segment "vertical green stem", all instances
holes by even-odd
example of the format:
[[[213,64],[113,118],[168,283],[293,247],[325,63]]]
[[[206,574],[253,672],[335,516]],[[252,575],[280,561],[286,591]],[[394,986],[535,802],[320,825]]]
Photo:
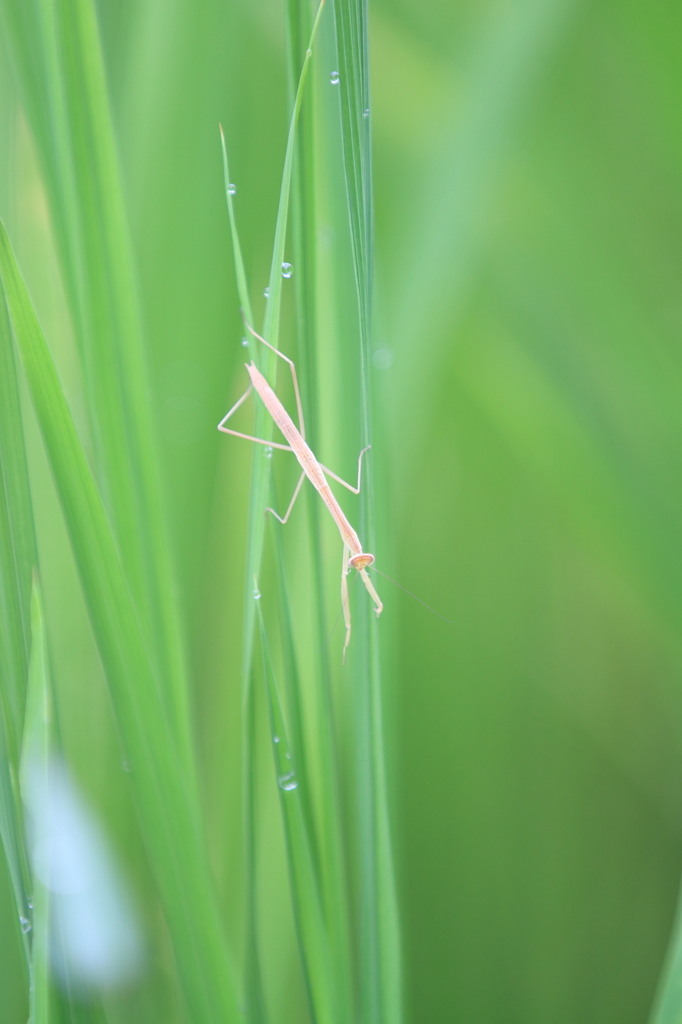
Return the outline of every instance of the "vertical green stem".
[[[113,526],[128,581],[176,739],[177,750],[187,773],[194,772],[184,650],[169,550],[149,398],[133,258],[94,0],[57,0],[47,5],[39,0],[0,0],[24,99],[43,170],[60,260],[85,379],[98,480]]]
[[[398,914],[392,860],[383,741],[382,688],[377,624],[363,595],[364,619],[358,631],[362,634],[356,659],[356,727],[357,745],[356,774],[358,789],[360,912],[361,1018],[369,1024],[397,1024],[401,1016]],[[334,0],[340,87],[341,117],[345,177],[348,199],[351,241],[358,304],[360,335],[359,371],[361,396],[363,446],[371,443],[370,347],[373,250],[373,230],[367,6],[365,0]],[[375,552],[374,505],[370,462],[361,497],[360,530],[370,549]]]
[[[250,1024],[259,1024],[266,1019],[260,974],[256,918],[257,901],[255,863],[256,852],[254,780],[255,774],[255,716],[253,686],[253,651],[255,628],[254,590],[258,588],[264,544],[264,514],[270,479],[270,462],[257,445],[253,457],[249,507],[242,674],[243,738],[242,757],[246,905],[245,940],[245,990],[249,1002],[247,1009]],[[285,156],[263,328],[263,336],[275,347],[278,342],[282,280],[282,271],[298,120],[313,46],[324,4],[321,0],[311,31],[309,43],[303,60],[292,112]],[[252,324],[250,303],[229,183],[227,152],[223,145],[226,189],[240,301],[247,320]],[[276,375],[277,356],[269,349],[262,345],[257,360],[263,373],[273,383]],[[255,435],[267,439],[272,435],[272,422],[261,403],[256,403]]]
[[[318,732],[316,748],[320,751],[321,819],[319,825],[320,868],[323,904],[333,952],[341,1020],[352,1020],[354,1001],[349,911],[337,735],[329,660],[324,590],[323,558],[320,529],[321,506],[317,494],[308,488],[308,517],[314,579],[314,601],[318,638],[317,699],[319,712],[316,721]],[[319,430],[319,415],[317,399],[316,262],[317,238],[315,182],[316,178],[314,126],[314,111],[309,108],[301,116],[294,170],[292,205],[294,254],[296,274],[300,377],[308,442],[314,451],[318,450]],[[297,64],[305,40],[309,9],[304,0],[288,0],[289,65],[293,69]]]
[[[19,762],[24,722],[29,659],[31,643],[30,614],[31,577],[37,557],[17,379],[12,338],[4,291],[0,283],[0,836],[5,850],[18,918],[29,919],[28,896],[31,886],[23,823],[23,812],[18,783]],[[30,938],[23,932],[22,943],[27,965],[30,957]]]

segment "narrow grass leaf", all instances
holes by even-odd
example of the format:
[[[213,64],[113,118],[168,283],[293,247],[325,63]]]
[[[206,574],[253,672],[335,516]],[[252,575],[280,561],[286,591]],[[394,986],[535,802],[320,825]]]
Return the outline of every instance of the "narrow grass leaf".
[[[345,1019],[340,1014],[330,951],[316,876],[311,838],[306,826],[306,818],[300,787],[303,781],[299,778],[282,711],[281,704],[274,677],[260,605],[257,605],[272,739],[272,747],[286,842],[293,904],[302,960],[312,1008],[313,1018],[318,1024],[338,1024]]]
[[[2,660],[2,705],[8,738],[8,747],[12,765],[17,767],[23,726],[28,661],[30,649],[30,611],[31,575],[36,563],[36,553],[32,511],[16,372],[9,320],[4,295],[0,294],[0,654]]]
[[[324,510],[314,489],[306,487],[308,522],[317,634],[317,660],[315,678],[317,714],[310,716],[315,730],[314,749],[319,752],[316,768],[316,782],[319,791],[317,827],[322,902],[328,930],[342,1019],[351,1019],[354,1000],[350,927],[350,902],[344,836],[337,736],[329,659],[328,626],[326,615],[320,517]],[[316,265],[318,249],[314,110],[304,108],[301,112],[296,144],[291,201],[298,333],[298,374],[305,417],[306,439],[313,451],[318,451],[320,410],[317,397]],[[303,56],[310,15],[309,5],[303,0],[288,0],[287,9],[289,81],[293,84],[295,72]],[[290,616],[285,601],[280,617],[283,621],[283,663],[286,670],[289,661],[285,650],[292,641],[288,639],[285,620]],[[282,566],[281,540],[278,528],[274,526],[278,549],[278,565]],[[296,682],[287,674],[292,683],[286,692],[292,692]]]
[[[319,405],[317,398],[316,266],[318,239],[315,184],[316,180],[314,114],[304,106],[300,113],[292,180],[291,219],[295,274],[298,355],[297,370],[306,427],[306,440],[314,452],[318,450],[319,428]],[[319,641],[319,670],[322,688],[328,693],[330,688],[329,660],[326,649],[326,623],[322,552],[320,532],[320,508],[318,496],[310,489],[306,489],[308,497],[308,511],[315,592],[315,603]],[[289,0],[287,7],[288,49],[288,66],[292,108],[295,101],[297,70],[304,58],[306,43],[310,31],[311,11],[305,0]]]
[[[401,1018],[401,973],[398,908],[393,866],[384,757],[380,659],[377,625],[363,598],[364,615],[358,630],[353,662],[356,685],[356,713],[360,907],[361,1011],[363,1018],[384,1024],[397,1024]],[[373,220],[367,6],[365,0],[338,0],[334,5],[340,82],[341,126],[354,272],[357,291],[360,334],[359,368],[363,447],[370,444],[372,431],[369,362],[373,276]],[[374,532],[374,504],[370,462],[361,497],[360,528],[372,551],[376,550]]]
[[[4,294],[0,286],[0,832],[9,869],[18,918],[28,919],[29,869],[24,837],[22,808],[18,784],[19,757],[24,718],[30,646],[30,609],[31,575],[36,563],[35,539],[16,371],[10,325]],[[28,955],[29,941],[24,936],[24,950]]]
[[[486,28],[465,69],[465,80],[453,82],[452,93],[441,120],[453,128],[439,132],[439,144],[431,155],[421,187],[412,198],[406,223],[408,233],[394,264],[395,286],[392,290],[390,329],[396,351],[396,409],[410,405],[409,430],[402,431],[399,420],[394,424],[400,436],[400,448],[410,459],[419,449],[423,419],[421,409],[430,399],[430,382],[442,356],[446,356],[451,345],[453,318],[460,314],[484,238],[492,191],[528,105],[533,98],[558,38],[577,4],[574,0],[523,0],[513,5],[497,5],[485,23]],[[422,259],[411,258],[414,253],[424,254]],[[447,317],[448,330],[440,329]]]
[[[315,837],[314,818],[308,772],[308,757],[303,714],[303,696],[301,692],[301,683],[295,650],[291,611],[287,587],[282,538],[279,525],[272,521],[271,528],[275,557],[279,592],[278,601],[283,672],[286,682],[285,697],[286,719],[288,726],[290,749],[296,762],[302,804],[308,832],[310,836],[317,882],[319,885],[319,854]]]
[[[257,445],[253,457],[250,494],[244,622],[243,629],[242,701],[243,820],[245,857],[246,914],[245,925],[245,990],[249,1024],[261,1024],[266,1018],[261,978],[256,925],[255,814],[253,785],[255,774],[255,713],[253,697],[253,646],[255,622],[254,592],[258,587],[264,540],[264,515],[270,475],[270,462]],[[314,41],[324,4],[321,0],[300,74],[287,142],[266,305],[263,335],[272,345],[277,346],[281,300],[282,272],[297,122]],[[238,289],[244,315],[253,327],[253,321],[230,184],[227,150],[221,130],[224,173]],[[272,422],[261,402],[256,402],[255,436],[266,439],[272,437]],[[277,356],[263,345],[255,360],[270,381],[274,383]],[[251,337],[250,345],[261,345]]]
[[[7,752],[5,728],[0,731],[0,834],[10,878],[17,922],[28,921],[30,885],[27,854],[24,841],[23,828],[23,817],[18,792],[16,776],[10,769],[10,761]],[[27,970],[30,962],[30,941],[22,929],[23,965]]]
[[[306,440],[314,452],[318,450],[319,428],[319,404],[317,400],[316,264],[318,240],[315,185],[316,179],[314,113],[304,106],[300,112],[293,168],[291,210],[293,251],[294,255],[298,351],[297,370],[306,427]],[[320,675],[325,689],[329,690],[330,682],[329,664],[326,652],[326,620],[322,569],[323,565],[320,532],[320,507],[317,495],[307,488],[313,571],[315,575],[315,604],[320,645]],[[297,70],[304,58],[306,43],[310,31],[311,11],[305,0],[289,0],[287,5],[288,51],[288,66],[292,108],[295,102]]]
[[[0,227],[0,269],[11,317],[28,384],[59,495],[93,627],[109,686],[122,742],[132,766],[132,781],[140,826],[167,919],[190,1015],[195,1022],[238,1021],[239,1013],[230,978],[201,836],[197,827],[199,812],[193,776],[185,771],[151,665],[106,513],[73,423],[54,364],[13,255],[4,227]]]
[[[234,208],[233,193],[233,186],[230,179],[227,148],[222,124],[219,128],[220,133],[226,198],[235,266],[235,273],[239,298],[242,311],[248,323],[253,325],[253,319],[246,275]]]
[[[267,1019],[258,945],[257,920],[255,804],[255,711],[252,675],[252,661],[250,653],[247,661],[245,641],[242,687],[242,819],[244,858],[245,917],[244,928],[244,994],[248,1024],[263,1024]],[[222,126],[220,127],[225,189],[232,242],[238,293],[242,312],[247,323],[254,324],[247,281],[232,196],[227,148]],[[247,574],[246,602],[247,610],[254,598]],[[256,445],[254,468],[260,452]],[[252,346],[254,342],[247,330],[247,339]]]
[[[148,647],[164,693],[185,771],[193,771],[183,644],[168,547],[150,414],[134,273],[95,8],[93,0],[77,0],[69,4],[46,5],[35,0],[1,0],[19,80],[40,155],[63,274],[82,361],[99,480]]]
[[[372,279],[372,254],[373,234],[371,178],[370,105],[366,4],[361,0],[337,0],[334,6],[337,43],[343,153],[354,264],[363,346],[367,341],[370,328]]]
[[[26,804],[38,802],[47,807],[47,795],[52,718],[52,702],[44,614],[39,582],[35,576],[31,604],[32,640],[25,724],[21,757],[21,790]],[[31,931],[30,1024],[50,1024],[49,942],[49,893],[38,876],[33,875],[32,904],[30,917]]]
[[[282,177],[263,329],[263,335],[275,348],[278,344],[283,266],[297,124],[313,47],[325,0],[321,0],[312,29],[310,41],[302,66],[290,123]],[[263,458],[263,453],[255,452],[253,465],[250,507],[250,524],[247,563],[247,593],[251,588],[252,582],[258,579],[262,556],[264,532],[264,512],[269,481],[270,461]],[[255,614],[252,602],[247,600],[244,629],[245,647],[247,666],[251,662]],[[263,345],[257,363],[270,382],[274,382],[276,375],[277,355]],[[256,404],[256,435],[268,438],[272,436],[272,421],[261,402]]]
[[[671,939],[658,989],[649,1020],[649,1024],[678,1024],[682,1016],[682,922],[680,910],[679,902]]]

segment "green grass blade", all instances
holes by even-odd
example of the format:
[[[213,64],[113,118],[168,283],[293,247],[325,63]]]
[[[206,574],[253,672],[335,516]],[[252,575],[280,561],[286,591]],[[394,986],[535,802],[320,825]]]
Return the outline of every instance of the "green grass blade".
[[[147,389],[134,273],[95,8],[91,0],[51,6],[34,1],[4,0],[5,17],[20,82],[40,155],[59,247],[59,254],[83,366],[100,489],[104,495],[128,579],[155,667],[159,672],[180,751],[187,771],[193,770],[182,635],[170,562]],[[34,45],[41,59],[32,58]]]
[[[682,922],[680,918],[680,903],[678,908],[672,936],[658,990],[649,1020],[649,1024],[678,1024],[682,1015]]]
[[[388,1024],[396,1024],[403,1019],[402,996],[401,933],[389,810],[385,750],[378,637],[374,636],[371,642],[371,710],[375,844],[374,882],[376,886],[376,912],[377,950],[379,959],[377,985],[381,1011],[380,1019]]]
[[[327,932],[324,921],[314,862],[313,844],[306,825],[306,814],[300,786],[305,783],[299,777],[283,716],[281,704],[274,677],[261,610],[257,604],[263,659],[263,667],[267,691],[274,760],[287,849],[292,897],[301,953],[314,1019],[319,1024],[338,1024],[345,1019],[339,1015],[338,1000]]]
[[[309,883],[316,891],[323,914],[333,979],[337,1021],[353,1020],[352,950],[350,941],[349,902],[344,851],[336,736],[330,690],[320,685],[322,681],[317,677],[318,713],[315,717],[317,760],[313,762],[319,792],[317,828],[311,800],[312,778],[303,722],[303,698],[295,653],[291,613],[286,584],[283,547],[280,525],[273,522],[272,526],[279,584],[279,617],[281,638],[283,674],[286,681],[285,702],[288,730],[287,747],[296,766],[296,778],[310,853],[310,868],[303,877],[309,876]],[[292,896],[296,912],[300,883],[292,886]]]
[[[31,575],[36,562],[36,554],[32,512],[12,338],[4,294],[0,288],[0,780],[0,832],[12,882],[18,917],[28,919],[29,870],[23,830],[23,817],[18,784],[19,753],[23,728],[30,645],[30,609]],[[28,939],[24,938],[24,950],[28,955]]]
[[[338,0],[334,7],[337,42],[343,152],[356,286],[357,290],[362,340],[363,345],[367,343],[370,329],[372,280],[372,216],[369,76],[367,42],[367,9],[363,0]]]
[[[448,346],[450,334],[439,329],[445,315],[451,324],[454,306],[461,310],[478,256],[488,214],[491,192],[512,141],[562,29],[574,6],[573,0],[525,0],[511,7],[497,6],[466,70],[466,83],[458,79],[442,119],[454,128],[441,134],[442,145],[430,159],[419,193],[412,198],[406,220],[406,238],[394,267],[393,307],[389,317],[391,336],[400,358],[396,364],[396,408],[410,406],[415,410],[404,433],[398,422],[401,452],[407,447],[409,459],[417,449],[421,431],[419,410],[429,399],[430,379],[441,358],[436,346]],[[428,254],[427,258],[416,260],[411,255],[416,252]]]
[[[281,532],[273,519],[271,533],[274,548],[278,585],[278,604],[283,674],[286,682],[284,704],[288,726],[288,736],[289,748],[296,761],[296,772],[300,787],[300,796],[316,869],[316,884],[319,884],[319,853],[317,849],[308,765],[309,760],[304,725],[303,700],[300,675],[296,655],[289,597],[287,588],[283,546]]]
[[[243,736],[242,747],[243,822],[245,855],[246,918],[245,923],[245,990],[249,1020],[253,1024],[261,1024],[266,1015],[261,980],[256,921],[255,816],[253,782],[255,775],[255,713],[253,695],[253,650],[255,619],[253,594],[260,572],[264,539],[264,513],[270,478],[270,464],[257,445],[253,456],[249,508],[249,525],[243,634],[242,701]],[[324,5],[321,1],[311,33],[310,41],[301,70],[291,119],[284,164],[263,330],[263,335],[273,346],[277,345],[281,299],[282,275],[297,123],[314,40]],[[246,319],[253,325],[248,289],[231,193],[227,149],[221,129],[224,175],[239,297]],[[271,382],[275,379],[277,358],[269,349],[250,339],[250,346],[258,345],[255,360]],[[257,437],[268,438],[272,436],[272,422],[262,404],[257,401],[254,432]]]
[[[259,1024],[266,1020],[266,1013],[258,945],[257,924],[255,805],[254,783],[256,767],[254,758],[255,748],[255,717],[250,654],[249,663],[244,665],[242,687],[242,816],[244,859],[245,914],[244,933],[244,993],[249,1024]],[[222,126],[220,128],[225,189],[239,299],[243,314],[248,323],[254,324],[245,269],[231,190],[227,148]],[[247,608],[250,603],[247,577]],[[246,331],[249,346],[254,343]],[[254,467],[257,459],[258,451],[254,456]]]
[[[219,128],[220,133],[226,198],[235,266],[235,273],[241,309],[247,322],[253,325],[253,317],[247,281],[239,235],[237,228],[234,207],[233,195],[231,188],[227,149],[222,124]]]
[[[28,903],[30,888],[27,854],[24,842],[23,827],[23,816],[19,798],[16,777],[10,770],[10,761],[7,751],[4,727],[0,732],[0,835],[11,881],[14,900],[16,921],[28,920],[30,910]],[[22,944],[24,956],[24,965],[27,969],[30,961],[29,940],[24,933]]]
[[[8,317],[4,295],[0,294],[0,587],[0,650],[2,658],[2,704],[8,737],[8,747],[12,765],[17,767],[23,726],[28,660],[30,649],[30,609],[31,575],[36,562],[36,554],[32,512],[15,364]]]
[[[317,714],[311,716],[316,734],[313,745],[319,756],[316,781],[320,792],[317,833],[323,907],[329,934],[340,1004],[340,1019],[351,1019],[354,1001],[348,882],[342,813],[338,739],[335,728],[335,715],[329,659],[328,626],[326,614],[320,516],[326,514],[313,488],[305,488],[308,501],[308,521],[317,633],[316,670],[315,678]],[[306,438],[313,451],[320,452],[319,407],[317,397],[317,349],[316,266],[318,246],[314,111],[309,107],[301,112],[292,185],[292,216],[298,335],[297,369],[306,424]],[[303,56],[310,15],[306,0],[289,0],[287,11],[290,81]],[[283,646],[288,646],[286,627],[283,631]],[[281,550],[280,534],[275,526],[274,533]]]
[[[188,772],[192,766],[190,728],[181,630],[167,545],[149,406],[131,254],[95,9],[92,0],[79,0],[63,7],[61,26],[65,82],[78,196],[83,218],[83,258],[90,274],[85,298],[90,314],[88,351],[93,362],[89,379],[106,467],[106,480],[123,560],[130,580],[140,579],[133,592],[141,610],[141,618],[152,639],[153,659],[167,688],[170,716]],[[117,389],[116,402],[111,401],[113,381]]]
[[[276,348],[278,339],[281,301],[282,275],[297,126],[313,46],[325,1],[321,0],[300,74],[291,118],[284,163],[263,329],[263,336]],[[263,513],[269,481],[269,461],[263,459],[262,452],[255,451],[252,476],[249,547],[247,570],[247,594],[252,593],[254,581],[259,576],[264,534]],[[250,320],[250,303],[233,204],[229,188],[229,172],[226,147],[223,140],[223,158],[227,198],[239,294],[246,317]],[[244,647],[246,654],[247,671],[252,659],[252,648],[255,618],[252,602],[247,600],[244,628]],[[276,374],[277,356],[264,346],[258,345],[256,361],[271,382]],[[267,438],[272,434],[272,422],[261,403],[256,403],[255,435]],[[252,346],[259,343],[250,340]]]
[[[35,0],[2,0],[0,8],[5,36],[24,108],[35,136],[45,184],[48,195],[65,284],[72,310],[79,309],[78,253],[78,204],[72,156],[70,151],[68,119],[66,108],[54,7]]]
[[[24,798],[38,787],[43,788],[42,803],[46,807],[52,721],[51,696],[44,615],[39,583],[35,578],[31,604],[32,638],[25,725],[21,758],[21,786]],[[50,991],[48,957],[49,923],[49,893],[38,877],[34,875],[32,892],[31,937],[30,1024],[50,1024]]]
[[[325,0],[321,0],[301,70],[290,123],[284,162],[263,328],[263,335],[274,347],[278,346],[283,266],[297,126],[313,46],[323,9]],[[271,462],[256,450],[252,462],[246,582],[246,596],[243,637],[244,663],[243,675],[245,692],[253,686],[253,656],[255,617],[255,603],[252,597],[252,587],[259,578],[263,553],[265,525],[264,513],[270,481]],[[256,361],[269,381],[274,384],[279,360],[271,350],[260,344]],[[255,436],[271,438],[273,429],[272,420],[261,402],[256,402]],[[245,760],[255,748],[253,729],[253,694],[244,704],[247,711],[246,728],[250,730],[248,740],[245,744]]]
[[[292,111],[283,171],[275,233],[264,324],[264,335],[270,343],[276,346],[278,340],[282,281],[282,268],[286,238],[294,159],[296,148],[297,126],[314,43],[324,8],[325,0],[321,0],[312,28],[309,45],[303,61]],[[264,365],[269,369],[274,366],[275,355],[266,350],[268,358]]]
[[[361,1010],[363,1018],[385,1024],[397,1024],[401,1019],[401,970],[398,909],[393,865],[384,756],[380,658],[377,624],[369,611],[367,601],[361,596],[363,612],[353,658],[356,692],[355,708],[359,867]],[[367,6],[364,0],[337,0],[335,14],[341,109],[341,126],[354,272],[357,292],[360,335],[359,354],[360,399],[363,447],[371,443],[371,399],[369,385],[373,247],[373,230]],[[370,463],[363,485],[360,522],[361,536],[367,539],[368,550],[375,551],[374,505]]]
[[[282,268],[285,246],[297,124],[314,42],[325,3],[321,1],[312,29],[310,41],[302,66],[290,123],[282,177],[263,329],[263,335],[274,347],[278,345],[282,281]],[[247,594],[251,592],[253,581],[258,579],[262,557],[264,533],[264,512],[269,481],[270,462],[257,451],[254,456],[250,504],[250,521],[247,563]],[[244,647],[246,654],[246,669],[250,671],[255,620],[253,603],[247,600],[244,625]],[[276,376],[277,356],[269,349],[261,345],[257,363],[272,383]],[[256,403],[255,436],[269,438],[272,434],[272,421],[261,403]]]
[[[291,215],[295,276],[298,347],[297,371],[305,420],[307,441],[314,452],[319,450],[319,407],[316,391],[317,370],[316,347],[316,260],[318,237],[315,185],[316,183],[314,114],[304,107],[300,114],[292,181]],[[320,530],[320,504],[316,494],[306,488],[313,557],[312,562],[315,574],[315,604],[320,645],[320,674],[325,690],[329,692],[330,682],[329,664],[326,649],[326,623]],[[305,0],[288,0],[287,19],[289,50],[288,64],[293,107],[295,96],[295,71],[304,59],[306,43],[310,29],[310,10]]]
[[[191,1017],[195,1022],[238,1021],[239,1014],[227,967],[224,946],[198,827],[199,811],[193,776],[184,769],[157,685],[106,513],[76,431],[48,348],[12,252],[4,226],[0,230],[0,268],[12,322],[32,398],[59,495],[126,754],[133,766],[132,781],[140,827],[168,922],[184,992]]]

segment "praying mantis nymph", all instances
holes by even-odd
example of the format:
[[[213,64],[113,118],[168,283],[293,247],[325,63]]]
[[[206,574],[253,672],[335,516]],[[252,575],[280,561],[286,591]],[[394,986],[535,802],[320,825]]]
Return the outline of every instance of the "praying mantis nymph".
[[[375,606],[376,616],[382,612],[383,605],[366,571],[375,561],[374,555],[363,551],[358,535],[343,512],[326,479],[325,473],[356,495],[360,492],[363,455],[370,446],[361,451],[358,462],[358,482],[355,488],[319,462],[305,440],[305,428],[294,362],[255,332],[247,323],[247,327],[251,334],[290,365],[295,394],[299,424],[298,428],[269,384],[253,362],[245,365],[250,378],[250,386],[217,426],[220,431],[270,447],[294,452],[303,470],[286,513],[282,518],[273,508],[267,508],[282,524],[286,524],[306,476],[319,493],[337,525],[343,542],[343,553],[341,587],[342,606],[346,630],[343,652],[344,661],[351,634],[351,622],[347,578],[350,568],[357,570]],[[223,426],[246,400],[253,389],[257,392],[278,428],[289,443],[285,445],[257,438]]]

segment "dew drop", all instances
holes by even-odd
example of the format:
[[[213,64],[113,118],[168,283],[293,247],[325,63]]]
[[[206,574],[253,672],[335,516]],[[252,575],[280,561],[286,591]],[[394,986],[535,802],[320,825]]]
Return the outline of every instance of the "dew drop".
[[[264,296],[266,299],[269,298],[270,292],[269,287],[266,287],[264,290]]]
[[[370,114],[370,111],[368,107],[364,112],[363,114],[364,118],[368,118]]]
[[[228,187],[228,191],[229,195],[233,196],[236,194],[237,190],[236,185],[232,183],[229,183]]]
[[[244,337],[243,337],[241,341],[241,345],[246,348],[247,347],[249,347],[249,343],[248,338]]]
[[[34,902],[33,897],[29,897],[27,899],[27,903],[28,907],[32,910],[34,906]]]
[[[124,772],[131,773],[133,769],[132,763],[128,760],[124,760],[123,762],[122,760],[122,767],[124,771]]]
[[[261,595],[260,591],[256,588],[253,592],[253,596],[255,600],[259,600],[261,599]]]
[[[25,916],[20,916],[19,920],[22,933],[27,934],[31,929],[31,923]]]
[[[280,742],[280,738],[278,735],[274,735],[273,737],[273,741],[276,745],[277,744]]]
[[[264,450],[264,454],[265,458],[271,458],[272,456],[273,450],[270,446],[266,446]]]
[[[330,76],[331,84],[335,85],[339,84],[340,76],[338,71],[333,71]]]
[[[306,55],[307,57],[311,57],[312,55],[312,49],[308,48],[306,51]]]
[[[293,273],[293,267],[290,263],[284,262],[282,264],[282,274],[283,278],[288,279],[292,277]]]
[[[295,774],[293,771],[282,775],[278,779],[278,783],[281,789],[285,791],[291,791],[297,788],[298,784],[297,780],[295,778]]]

